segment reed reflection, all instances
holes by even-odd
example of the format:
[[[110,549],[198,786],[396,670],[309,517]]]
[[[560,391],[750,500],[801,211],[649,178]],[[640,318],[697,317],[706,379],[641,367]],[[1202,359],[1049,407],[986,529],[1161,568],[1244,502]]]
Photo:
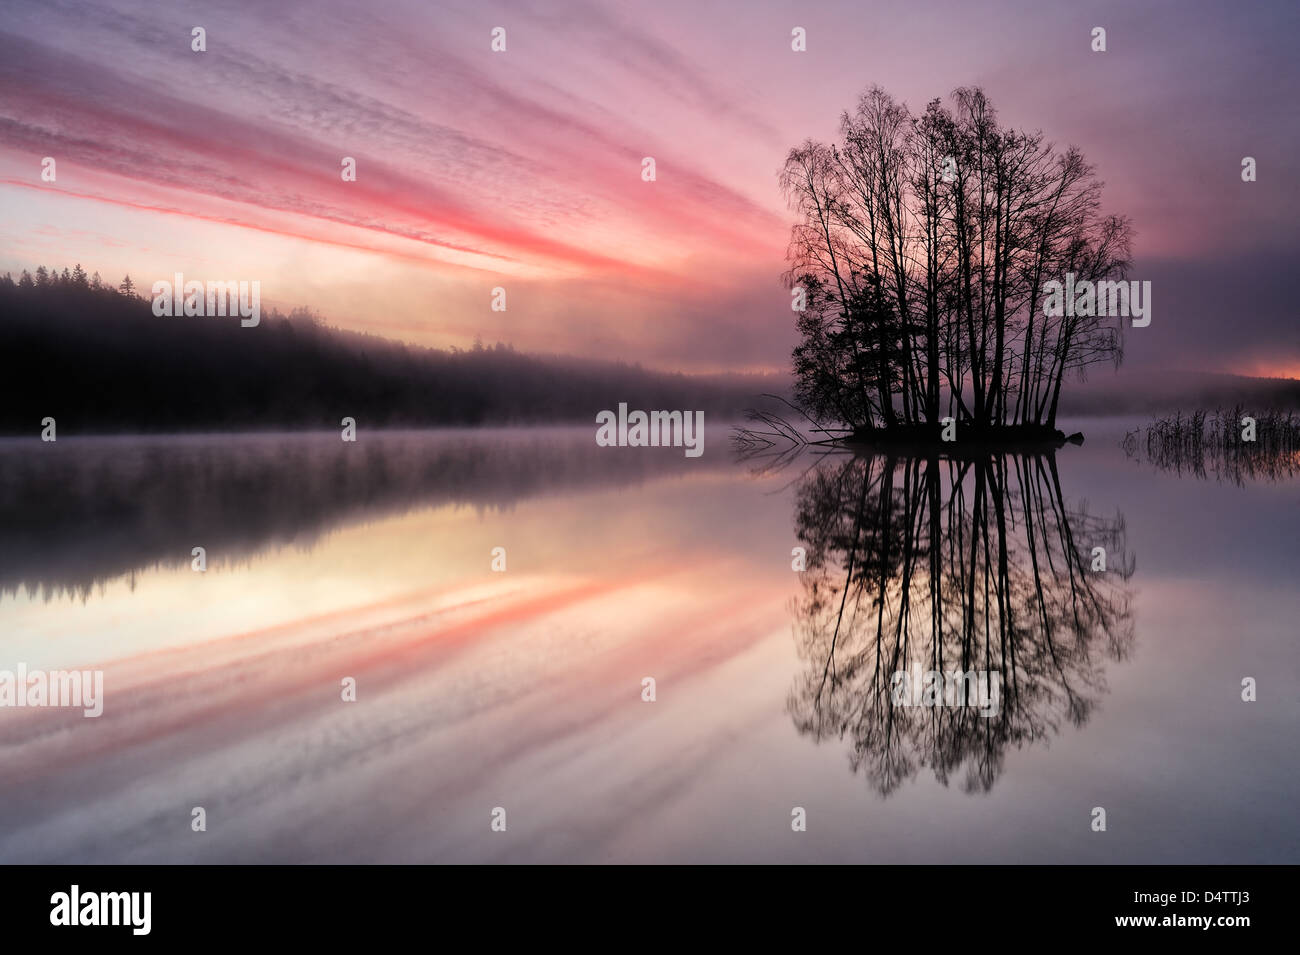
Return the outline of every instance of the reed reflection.
[[[1221,409],[1211,412],[1201,410],[1159,418],[1126,434],[1121,444],[1127,458],[1144,461],[1157,470],[1243,486],[1249,482],[1279,483],[1293,479],[1300,471],[1300,414],[1287,410],[1248,410],[1239,405],[1229,411]]]

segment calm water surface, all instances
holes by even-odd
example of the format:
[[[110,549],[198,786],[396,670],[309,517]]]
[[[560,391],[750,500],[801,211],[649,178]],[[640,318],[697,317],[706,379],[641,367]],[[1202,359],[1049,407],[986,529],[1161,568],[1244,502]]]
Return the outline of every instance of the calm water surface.
[[[105,672],[104,716],[86,720],[78,710],[0,708],[0,862],[192,862],[699,861],[1248,863],[1300,861],[1295,799],[1300,773],[1300,590],[1295,587],[1300,479],[1220,481],[1153,469],[1120,450],[1123,422],[1090,422],[1087,443],[1046,456],[962,462],[804,454],[792,460],[738,459],[716,428],[695,460],[676,449],[597,449],[591,428],[368,434],[346,446],[333,434],[0,441],[0,669],[98,667]],[[956,667],[998,674],[999,711],[897,706],[889,674]],[[1107,832],[1090,831],[1092,807],[1107,809]],[[192,547],[207,548],[208,571],[191,570]],[[193,806],[207,810],[207,832],[190,831]],[[1242,678],[1258,680],[1258,701],[1241,701]],[[493,807],[506,808],[507,831],[490,831]],[[807,811],[807,832],[791,831],[792,807]],[[343,678],[356,679],[357,702],[341,701]],[[656,680],[656,701],[642,701],[643,678]],[[495,547],[505,548],[506,571],[491,570]],[[1097,546],[1106,549],[1107,571],[1093,571]]]

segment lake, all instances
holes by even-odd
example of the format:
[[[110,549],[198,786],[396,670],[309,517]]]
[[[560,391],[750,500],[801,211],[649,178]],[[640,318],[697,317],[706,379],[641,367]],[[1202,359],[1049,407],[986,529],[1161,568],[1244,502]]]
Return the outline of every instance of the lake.
[[[0,707],[0,862],[433,862],[1296,863],[1300,856],[1295,797],[1300,777],[1300,589],[1295,586],[1300,476],[1236,480],[1156,468],[1121,449],[1125,420],[1066,422],[1088,438],[1053,455],[930,461],[833,454],[738,456],[724,427],[709,426],[701,458],[674,448],[598,448],[592,427],[363,433],[350,445],[334,433],[0,440],[0,670],[102,669],[103,716],[71,708]],[[958,670],[996,679],[998,704],[898,702],[892,675]]]

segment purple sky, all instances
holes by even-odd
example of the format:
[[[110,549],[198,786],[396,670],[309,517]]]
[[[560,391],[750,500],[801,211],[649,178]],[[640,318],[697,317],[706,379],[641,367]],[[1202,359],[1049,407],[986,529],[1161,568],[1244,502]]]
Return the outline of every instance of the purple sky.
[[[178,271],[193,279],[260,279],[265,303],[313,306],[335,324],[439,346],[506,340],[525,350],[571,353],[687,370],[785,368],[793,335],[788,293],[778,283],[790,221],[775,176],[788,148],[807,137],[828,138],[864,86],[879,84],[916,109],[960,85],[983,85],[1007,124],[1042,129],[1052,141],[1081,145],[1106,182],[1106,210],[1131,216],[1138,230],[1133,278],[1153,281],[1153,324],[1128,335],[1129,365],[1300,375],[1300,328],[1288,286],[1300,258],[1297,211],[1300,3],[1258,3],[764,2],[608,3],[257,2],[218,4],[8,0],[0,35],[0,271],[80,262],[117,282],[127,270],[143,288]],[[358,182],[340,180],[340,157],[358,159]],[[1240,181],[1242,156],[1258,159],[1258,182]],[[190,51],[191,27],[207,29],[207,53]],[[1092,27],[1107,28],[1108,52],[1090,51]],[[57,182],[41,182],[41,157],[56,157]],[[794,26],[807,30],[807,53],[789,48]],[[641,181],[642,157],[656,158],[657,181]],[[492,53],[490,32],[505,27],[507,52]],[[489,309],[495,286],[507,289],[507,311]]]

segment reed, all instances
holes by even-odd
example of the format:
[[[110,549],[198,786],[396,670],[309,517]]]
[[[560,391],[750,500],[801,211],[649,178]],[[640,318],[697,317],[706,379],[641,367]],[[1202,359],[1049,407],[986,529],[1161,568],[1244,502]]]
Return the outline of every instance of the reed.
[[[1267,410],[1248,414],[1244,406],[1238,405],[1230,410],[1178,412],[1171,416],[1155,418],[1149,425],[1127,433],[1121,445],[1130,457],[1142,457],[1158,468],[1242,484],[1248,480],[1280,481],[1300,472],[1300,415],[1292,410]],[[1254,420],[1253,439],[1249,439],[1247,417]]]

